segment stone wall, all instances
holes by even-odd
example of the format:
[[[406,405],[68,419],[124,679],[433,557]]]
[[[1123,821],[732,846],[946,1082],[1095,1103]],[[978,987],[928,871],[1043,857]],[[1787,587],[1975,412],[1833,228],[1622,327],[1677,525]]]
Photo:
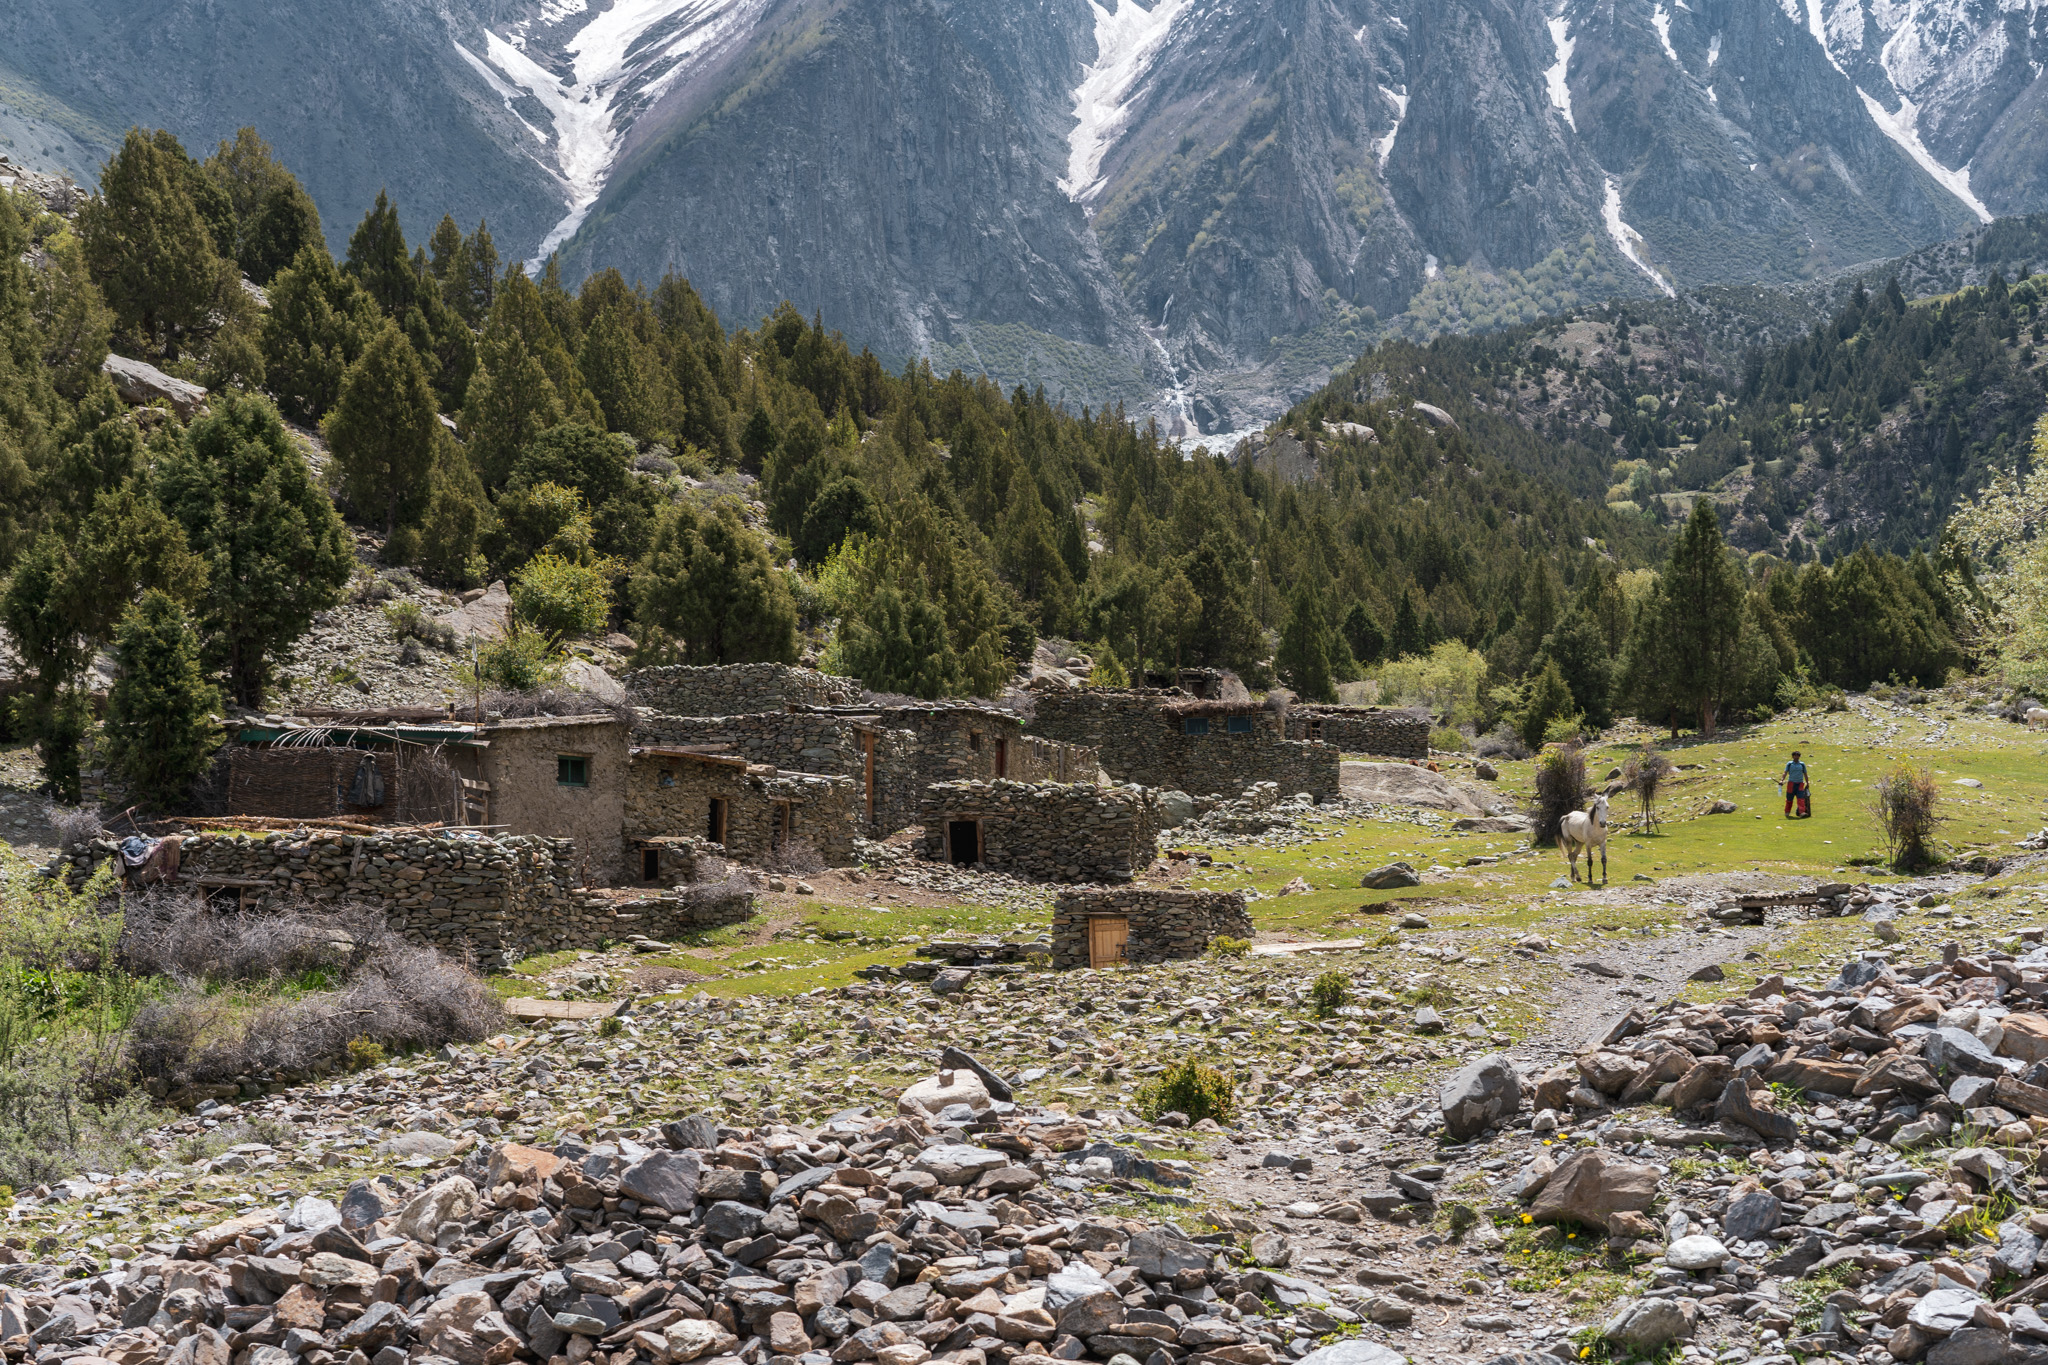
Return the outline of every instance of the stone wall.
[[[1295,706],[1286,712],[1286,734],[1293,740],[1318,740],[1342,752],[1401,758],[1428,759],[1431,719],[1406,712],[1373,707]]]
[[[1243,896],[1238,892],[1162,890],[1135,887],[1065,892],[1056,897],[1051,935],[1053,967],[1067,969],[1090,966],[1088,920],[1098,917],[1125,918],[1129,923],[1123,961],[1134,965],[1200,956],[1216,936],[1250,938],[1254,931]]]
[[[1209,734],[1189,735],[1174,707],[1186,708],[1192,699],[1176,690],[1035,688],[1033,732],[1052,739],[1099,749],[1101,766],[1116,780],[1195,794],[1231,794],[1261,781],[1276,781],[1284,793],[1306,791],[1318,800],[1335,797],[1340,791],[1340,750],[1332,745],[1278,738],[1271,719],[1255,719],[1252,733],[1228,734],[1218,723]]]
[[[851,866],[857,824],[855,783],[847,777],[789,772],[718,758],[642,749],[633,754],[625,801],[625,832],[629,841],[662,836],[710,837],[711,801],[725,802],[723,844],[727,857],[752,866],[767,866],[787,840],[812,844],[829,867]]]
[[[921,790],[918,737],[912,731],[883,727],[870,718],[803,712],[775,711],[717,716],[643,715],[633,730],[634,744],[644,747],[721,746],[738,757],[782,770],[850,778],[855,785],[854,805],[863,832],[878,839],[915,822]],[[874,755],[872,792],[866,755],[867,736],[872,736]]]
[[[728,887],[662,897],[649,908],[632,910],[579,886],[577,851],[572,840],[522,836],[467,836],[400,832],[363,836],[321,832],[194,835],[184,838],[179,884],[202,891],[225,911],[239,907],[253,913],[309,902],[379,904],[393,928],[405,937],[495,969],[537,952],[596,947],[629,931],[658,937],[748,916],[753,898]],[[64,866],[66,879],[79,886],[100,861],[118,856],[112,841],[100,841]]]
[[[923,858],[953,862],[952,823],[971,822],[977,826],[981,866],[1040,881],[1129,881],[1156,857],[1160,815],[1156,793],[1134,786],[1105,787],[1091,784],[1030,784],[996,780],[934,784],[925,790],[919,807],[924,833],[917,850]]]
[[[862,700],[864,689],[858,680],[780,664],[760,663],[701,667],[671,666],[642,669],[627,673],[622,680],[632,704],[679,716],[725,716],[779,710],[791,705],[855,705]]]

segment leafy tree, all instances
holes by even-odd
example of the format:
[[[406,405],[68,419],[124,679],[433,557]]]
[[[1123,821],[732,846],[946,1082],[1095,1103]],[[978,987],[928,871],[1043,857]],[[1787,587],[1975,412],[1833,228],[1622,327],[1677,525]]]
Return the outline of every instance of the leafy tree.
[[[616,501],[624,494],[628,483],[628,451],[617,438],[582,421],[576,419],[537,434],[520,450],[510,471],[509,484],[516,486],[549,482],[575,489],[594,510]]]
[[[1292,597],[1288,623],[1282,633],[1275,666],[1282,680],[1303,699],[1318,702],[1334,702],[1336,698],[1332,656],[1335,633],[1330,626],[1320,596],[1308,581],[1297,586]]]
[[[204,768],[219,739],[216,713],[221,707],[220,691],[207,680],[201,666],[198,635],[189,613],[171,596],[153,589],[146,592],[121,620],[116,638],[117,679],[110,688],[104,725],[112,761],[132,794],[160,810],[174,807]]]
[[[796,661],[796,607],[783,577],[772,565],[759,537],[749,530],[730,506],[702,516],[683,505],[665,509],[648,550],[632,576],[629,590],[637,619],[646,633],[641,650],[653,657],[669,656],[688,664]]]
[[[208,666],[225,671],[232,699],[243,705],[260,706],[279,655],[308,629],[315,614],[336,604],[352,570],[353,556],[345,528],[267,399],[230,393],[220,396],[156,464],[157,499],[183,529],[189,544],[208,564],[211,576],[199,612]]]
[[[277,274],[269,290],[270,305],[260,329],[266,383],[284,414],[307,425],[320,421],[338,400],[344,376],[383,326],[374,302],[353,278],[338,271],[324,247],[316,242],[302,247],[289,268]]]
[[[397,530],[402,511],[410,517],[424,498],[436,449],[442,437],[436,406],[417,355],[395,323],[388,320],[346,374],[336,406],[322,425],[351,502],[362,512],[381,511],[387,537]]]
[[[798,559],[809,564],[821,563],[851,535],[872,534],[882,529],[883,519],[872,495],[857,476],[841,475],[823,487],[805,510],[802,522],[794,541]]]
[[[193,197],[188,157],[167,132],[149,136],[134,128],[103,170],[100,192],[80,208],[78,223],[85,263],[112,309],[118,327],[167,356],[175,357],[187,338],[208,328],[209,318],[239,291],[233,267],[218,255],[214,236]]]
[[[515,573],[511,593],[514,610],[523,619],[542,631],[555,636],[586,635],[603,629],[610,615],[612,567],[609,563],[585,564],[544,552],[531,559]]]
[[[495,505],[497,527],[486,539],[492,563],[511,568],[544,551],[584,563],[594,555],[596,534],[586,502],[576,489],[547,481],[530,484],[521,483],[508,488]]]
[[[115,319],[88,268],[78,234],[67,230],[48,233],[40,243],[46,259],[32,274],[28,303],[35,334],[40,342],[40,358],[58,392],[71,401],[79,401],[95,383],[104,384],[100,368],[108,352]]]

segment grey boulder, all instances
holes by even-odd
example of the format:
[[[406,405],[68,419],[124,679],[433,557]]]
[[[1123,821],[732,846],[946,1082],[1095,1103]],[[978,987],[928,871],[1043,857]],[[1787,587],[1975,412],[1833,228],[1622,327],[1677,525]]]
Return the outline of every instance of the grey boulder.
[[[1522,1099],[1520,1077],[1514,1065],[1500,1053],[1493,1053],[1477,1058],[1459,1070],[1443,1083],[1439,1096],[1447,1135],[1455,1140],[1464,1140],[1500,1123],[1518,1112]]]
[[[1642,1298],[1625,1301],[1603,1327],[1602,1334],[1609,1341],[1633,1351],[1652,1353],[1674,1341],[1691,1339],[1695,1328],[1694,1309],[1691,1301]]]

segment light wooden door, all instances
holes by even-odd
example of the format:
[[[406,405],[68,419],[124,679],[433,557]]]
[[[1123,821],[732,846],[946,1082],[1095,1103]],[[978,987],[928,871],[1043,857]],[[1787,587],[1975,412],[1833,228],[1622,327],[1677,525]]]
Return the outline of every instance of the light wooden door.
[[[1128,919],[1119,917],[1091,917],[1089,921],[1089,961],[1091,968],[1112,965],[1123,960],[1128,937]]]

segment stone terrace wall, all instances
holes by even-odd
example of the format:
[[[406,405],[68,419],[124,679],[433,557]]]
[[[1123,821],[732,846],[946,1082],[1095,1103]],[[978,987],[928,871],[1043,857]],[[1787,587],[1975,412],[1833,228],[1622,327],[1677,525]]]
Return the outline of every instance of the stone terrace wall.
[[[947,823],[970,819],[980,822],[982,866],[1041,881],[1128,881],[1156,858],[1160,815],[1156,793],[1134,786],[1105,787],[1089,784],[1029,784],[997,780],[935,784],[925,790],[919,809],[924,832],[918,850],[921,857],[942,861],[949,859]]]
[[[1100,916],[1127,918],[1128,930],[1124,961],[1137,964],[1198,957],[1216,936],[1250,938],[1254,930],[1242,895],[1238,892],[1161,890],[1135,888],[1065,892],[1056,897],[1051,934],[1053,967],[1067,969],[1089,966],[1088,919]]]
[[[679,716],[726,716],[777,710],[789,705],[854,705],[862,701],[863,689],[858,680],[785,665],[764,663],[696,667],[679,665],[633,670],[622,679],[632,704]]]
[[[1379,708],[1296,706],[1289,708],[1286,719],[1287,737],[1296,740],[1315,738],[1339,751],[1402,758],[1428,759],[1431,724],[1430,718]]]
[[[794,822],[792,838],[812,844],[830,867],[845,867],[854,864],[853,840],[857,831],[855,782],[846,777],[793,773],[765,774],[684,757],[645,752],[633,755],[626,797],[626,830],[629,840],[663,836],[697,836],[706,834],[711,798],[727,801],[724,849],[730,859],[755,866],[766,866],[776,852],[775,803],[789,801]]]
[[[864,832],[880,838],[915,822],[921,789],[918,736],[907,730],[863,726],[845,717],[801,712],[772,711],[718,716],[657,715],[640,717],[632,733],[635,746],[726,746],[734,756],[783,770],[849,778],[854,782],[853,808]],[[868,821],[865,797],[866,768],[861,733],[864,729],[876,733],[874,819]]]
[[[1034,732],[1056,740],[1099,748],[1101,766],[1115,779],[1194,794],[1233,793],[1259,782],[1274,781],[1287,794],[1306,791],[1319,800],[1336,796],[1340,790],[1340,750],[1332,745],[1274,738],[1270,731],[1231,735],[1215,728],[1207,735],[1187,735],[1170,721],[1163,708],[1190,700],[1178,692],[1143,689],[1044,689],[1035,689]]]
[[[577,851],[573,840],[522,836],[472,837],[402,833],[368,836],[313,832],[186,836],[182,847],[180,884],[191,886],[219,878],[249,885],[223,889],[222,897],[246,898],[257,912],[299,902],[351,901],[382,906],[392,927],[409,939],[459,956],[472,955],[483,968],[501,967],[535,952],[597,946],[631,928],[643,934],[700,927],[700,913],[733,914],[733,906],[676,902],[665,922],[659,914],[622,917],[607,900],[575,887]],[[100,860],[117,856],[114,844],[104,840],[66,866],[67,879],[81,884]]]

